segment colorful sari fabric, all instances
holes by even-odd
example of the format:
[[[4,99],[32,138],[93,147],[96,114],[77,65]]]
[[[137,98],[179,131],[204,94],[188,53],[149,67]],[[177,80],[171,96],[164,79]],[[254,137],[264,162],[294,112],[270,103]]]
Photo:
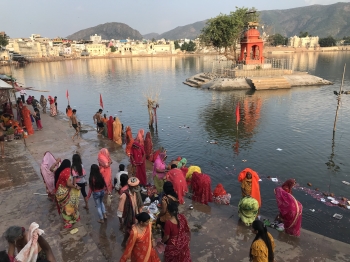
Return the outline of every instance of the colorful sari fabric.
[[[108,193],[111,193],[113,188],[112,183],[111,167],[110,166],[111,160],[109,152],[106,148],[102,148],[99,153],[98,156],[98,161],[100,169],[100,172],[104,179],[106,184]]]
[[[131,163],[135,168],[136,166],[136,176],[139,180],[140,181],[140,185],[147,185],[146,169],[145,154],[144,147],[135,140],[132,146],[130,154]]]
[[[142,129],[141,128],[138,132],[137,137],[136,135],[135,141],[138,141],[140,145],[141,144],[143,147],[144,145],[144,130]]]
[[[55,189],[54,174],[50,169],[56,162],[56,160],[53,155],[49,152],[47,151],[44,155],[43,160],[42,158],[41,168],[40,166],[42,177],[43,177],[46,188],[46,192],[47,192],[49,197],[50,197],[55,194]]]
[[[259,203],[259,207],[261,207],[261,199],[260,192],[259,179],[260,179],[257,173],[253,170],[249,168],[247,168],[240,172],[240,173],[238,177],[238,181],[241,182],[242,193],[242,197],[248,196],[249,195],[256,199]],[[252,177],[251,179],[246,178],[247,172],[251,173]],[[245,193],[242,192],[244,191]]]
[[[130,126],[127,126],[126,129],[126,146],[125,151],[128,156],[130,156],[132,146],[134,142],[134,140],[132,136],[132,132]]]
[[[289,179],[283,183],[282,186],[283,190],[284,190],[288,193],[292,194],[292,189],[295,185],[296,184],[296,180],[294,179]]]
[[[67,186],[67,182],[71,177],[71,168],[65,168],[60,174],[56,186],[56,198],[60,213],[66,225],[73,224],[79,221],[80,218],[79,213],[79,202],[80,190],[74,188],[70,188]]]
[[[146,136],[144,143],[144,146],[146,157],[147,160],[152,161],[153,159],[153,145],[151,135],[149,131],[148,133],[147,131]]]
[[[187,171],[186,175],[186,179],[189,179],[189,181],[192,177],[192,175],[194,172],[201,173],[201,168],[198,166],[190,166]]]
[[[163,192],[164,178],[166,174],[167,173],[161,173],[157,172],[157,168],[159,170],[164,170],[166,169],[166,165],[164,161],[166,157],[166,153],[165,152],[161,152],[158,156],[154,163],[153,168],[153,175],[154,183],[157,189],[158,193],[159,193]]]
[[[145,230],[141,235],[138,231],[135,225],[133,226],[128,239],[125,250],[119,262],[127,262],[131,257],[131,262],[161,262],[155,250],[152,246],[152,230],[151,223],[149,223]]]
[[[31,117],[30,117],[31,115],[30,110],[25,106],[23,106],[22,110],[22,114],[24,125],[25,126],[28,133],[28,135],[30,135],[34,134],[34,132],[32,124]]]
[[[204,204],[208,205],[208,202],[212,202],[211,183],[211,179],[208,174],[203,174],[196,172],[195,171],[192,175],[192,189],[193,193],[192,200]]]
[[[259,239],[255,241],[254,241],[251,246],[251,254],[253,257],[253,258],[252,262],[268,262],[268,249],[264,241],[265,240]],[[274,252],[275,246],[274,240],[272,236],[268,231],[267,234],[270,240],[273,252]]]
[[[276,187],[275,192],[278,208],[280,212],[280,216],[283,220],[285,232],[288,234],[296,236],[300,236],[300,232],[302,219],[302,210],[303,208],[301,203],[294,198],[291,194],[286,192],[282,187]]]
[[[165,262],[191,262],[190,249],[189,250],[190,240],[190,231],[187,220],[186,219],[184,215],[180,214],[178,215],[179,225],[178,234],[174,236],[171,236],[167,242],[166,241],[166,246],[164,254]],[[169,221],[165,222],[168,223],[172,223]]]
[[[165,222],[171,218],[171,216],[167,208],[169,204],[173,203],[171,202],[176,202],[178,206],[179,202],[178,199],[170,195],[164,195],[162,199],[161,206],[161,210],[166,210],[166,213],[163,215],[158,217],[161,222]]]
[[[50,115],[52,116],[56,116],[57,114],[57,110],[56,108],[54,99],[50,96],[48,98],[50,105]]]
[[[115,117],[115,119],[113,123],[113,140],[116,144],[121,145],[122,145],[122,138],[121,134],[122,130],[122,126],[120,121],[118,117]]]
[[[111,140],[113,140],[113,123],[114,121],[112,116],[110,116],[108,121],[107,122],[107,128],[108,138]]]
[[[171,182],[173,185],[174,191],[177,193],[179,201],[180,204],[184,204],[184,196],[188,191],[187,183],[182,171],[180,169],[176,168],[172,169],[166,174],[166,180]]]
[[[103,133],[102,133],[104,137],[108,138],[108,132],[107,121],[103,121],[104,129],[103,128]]]
[[[181,168],[184,167],[187,163],[187,159],[185,158],[181,158],[181,159],[177,164],[177,168]]]
[[[258,201],[254,198],[249,196],[246,196],[241,199],[238,205],[238,214],[242,221],[248,226],[252,224],[258,214],[259,210],[259,205]]]

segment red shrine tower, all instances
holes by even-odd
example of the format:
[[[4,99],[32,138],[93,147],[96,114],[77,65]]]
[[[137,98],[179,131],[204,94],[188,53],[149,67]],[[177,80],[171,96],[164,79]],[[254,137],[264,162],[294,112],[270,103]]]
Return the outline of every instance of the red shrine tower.
[[[245,31],[243,38],[241,40],[241,52],[240,56],[239,61],[243,62],[247,65],[252,64],[263,64],[264,60],[263,55],[263,41],[261,37],[260,38],[260,33],[256,28],[259,24],[254,22],[249,22],[248,26],[249,30]]]

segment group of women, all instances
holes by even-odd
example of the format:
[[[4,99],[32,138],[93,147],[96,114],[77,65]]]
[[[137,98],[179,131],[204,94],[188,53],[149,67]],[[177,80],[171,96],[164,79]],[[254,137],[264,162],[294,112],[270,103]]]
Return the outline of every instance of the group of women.
[[[79,154],[74,154],[71,161],[68,159],[61,160],[60,158],[56,158],[49,152],[45,152],[41,165],[41,171],[49,198],[56,202],[58,211],[62,218],[64,223],[64,228],[71,228],[73,224],[74,224],[80,220],[79,209],[79,201],[80,193],[82,194],[85,202],[84,209],[89,209],[88,200],[92,194],[94,199],[100,219],[98,222],[103,223],[103,221],[106,217],[106,213],[104,205],[102,201],[105,192],[111,195],[113,187],[112,183],[111,166],[112,162],[108,150],[102,147],[98,155],[98,165],[95,164],[91,166],[89,181],[89,193],[87,194],[85,189],[87,185],[86,172],[83,167],[81,158]]]
[[[102,123],[103,121],[104,128],[102,134],[104,136],[109,139],[114,141],[116,144],[121,146],[123,142],[122,139],[122,134],[124,133],[123,128],[123,126],[118,117],[114,117],[114,119],[111,115],[108,120],[106,114],[103,115],[105,116],[101,118]]]

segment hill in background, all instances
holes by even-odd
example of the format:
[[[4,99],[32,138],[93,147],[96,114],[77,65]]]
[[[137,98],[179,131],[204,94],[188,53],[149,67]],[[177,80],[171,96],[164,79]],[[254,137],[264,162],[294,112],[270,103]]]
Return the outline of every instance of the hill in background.
[[[81,30],[66,37],[69,39],[74,40],[90,40],[90,36],[95,34],[103,36],[102,37],[102,39],[126,39],[128,38],[138,40],[142,40],[142,36],[138,31],[123,23],[113,22],[109,23],[108,23],[97,25],[97,26]]]
[[[152,38],[157,39],[158,39],[159,35],[160,34],[156,33],[152,32],[154,33],[150,33],[143,35],[144,40],[145,39],[154,39]]]

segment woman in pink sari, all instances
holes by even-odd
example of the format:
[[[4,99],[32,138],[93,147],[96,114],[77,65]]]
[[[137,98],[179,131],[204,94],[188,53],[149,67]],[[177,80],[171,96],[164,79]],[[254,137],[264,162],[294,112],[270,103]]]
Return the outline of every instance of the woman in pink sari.
[[[108,121],[107,122],[107,130],[108,138],[111,140],[113,140],[113,123],[114,121],[112,116],[110,116]]]
[[[277,187],[274,191],[275,192],[278,208],[280,212],[277,218],[278,221],[283,222],[285,231],[288,234],[296,236],[300,236],[300,231],[302,219],[302,210],[303,208],[301,203],[294,198],[291,194],[287,192],[281,187]]]
[[[140,145],[144,146],[144,131],[145,130],[141,129],[138,131],[137,137],[136,135],[135,141],[138,141]]]
[[[146,169],[145,154],[144,148],[139,142],[135,140],[131,148],[130,156],[130,160],[133,167],[134,168],[136,168],[136,176],[139,180],[140,181],[140,185],[144,185],[143,186],[147,185]]]
[[[147,131],[146,136],[144,143],[144,146],[146,157],[147,160],[152,161],[153,161],[153,145],[151,135],[149,131],[148,133]]]
[[[98,160],[100,171],[105,181],[107,188],[108,194],[111,194],[112,192],[113,187],[112,184],[112,177],[111,172],[112,174],[111,167],[112,161],[110,157],[109,151],[105,148],[102,148],[99,153],[98,156]]]
[[[48,197],[54,199],[55,195],[55,189],[54,174],[55,166],[59,165],[60,160],[58,157],[57,161],[54,156],[49,152],[47,152],[49,151],[45,152],[44,157],[43,157],[40,169],[41,169],[41,174],[43,178],[46,188],[46,192],[48,193]]]
[[[164,235],[161,242],[166,244],[164,255],[164,262],[191,262],[190,249],[189,250],[191,235],[187,220],[184,215],[178,213],[178,204],[172,201],[168,206],[168,211],[171,217],[170,219],[165,222]]]

